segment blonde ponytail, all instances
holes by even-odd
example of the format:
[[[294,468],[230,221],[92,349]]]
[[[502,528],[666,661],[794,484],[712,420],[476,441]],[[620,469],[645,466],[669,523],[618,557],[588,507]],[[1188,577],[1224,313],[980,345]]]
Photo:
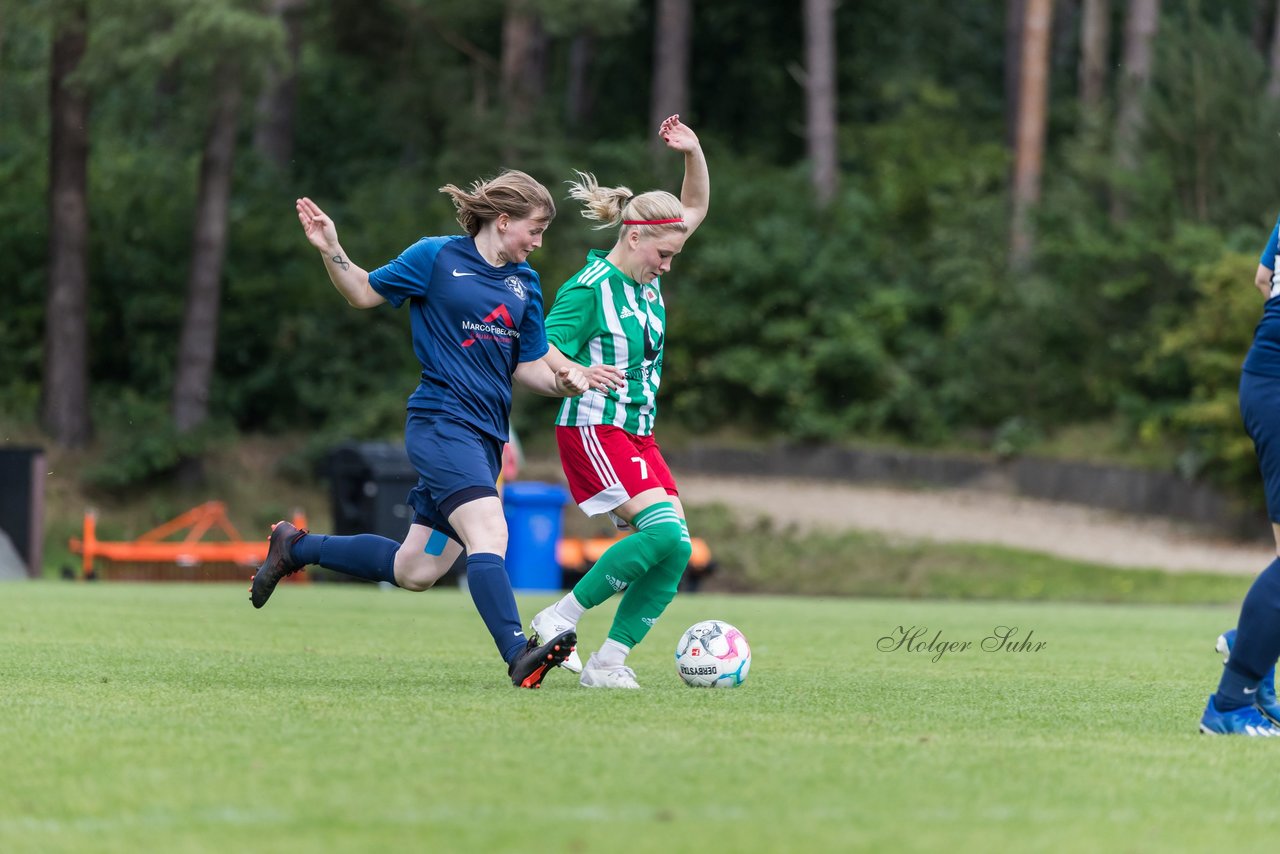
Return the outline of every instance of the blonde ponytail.
[[[639,230],[641,234],[669,230],[684,232],[688,230],[683,220],[683,209],[679,199],[666,191],[650,191],[635,196],[627,186],[601,187],[593,174],[575,170],[579,180],[569,182],[571,198],[583,204],[582,217],[599,222],[598,229],[622,226]]]

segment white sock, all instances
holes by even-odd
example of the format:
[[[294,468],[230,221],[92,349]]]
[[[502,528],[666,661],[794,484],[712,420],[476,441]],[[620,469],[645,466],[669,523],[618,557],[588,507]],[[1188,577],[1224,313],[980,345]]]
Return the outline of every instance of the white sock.
[[[601,664],[607,666],[619,666],[624,664],[631,648],[611,639],[607,639],[596,654],[597,661]]]
[[[561,600],[554,605],[555,612],[566,621],[576,626],[586,610],[584,606],[577,600],[572,591],[569,591]]]

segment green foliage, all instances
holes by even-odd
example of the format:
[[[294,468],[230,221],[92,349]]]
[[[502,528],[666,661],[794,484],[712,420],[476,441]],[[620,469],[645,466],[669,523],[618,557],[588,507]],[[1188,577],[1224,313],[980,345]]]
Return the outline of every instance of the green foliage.
[[[1148,96],[1142,158],[1134,173],[1118,173],[1112,165],[1108,140],[1093,127],[1063,147],[1062,171],[1049,181],[1039,223],[1040,270],[1051,279],[1062,347],[1045,351],[1045,365],[1072,365],[1075,414],[1119,413],[1128,420],[1135,444],[1178,447],[1176,466],[1186,476],[1204,475],[1240,494],[1255,495],[1257,474],[1251,445],[1240,427],[1236,394],[1240,366],[1258,316],[1258,294],[1251,284],[1257,256],[1276,205],[1267,183],[1250,177],[1270,173],[1280,112],[1272,101],[1261,96],[1266,69],[1231,16],[1192,7],[1172,10],[1162,25],[1154,79]],[[1108,217],[1108,200],[1117,187],[1132,201],[1129,220],[1117,225]]]
[[[148,486],[175,472],[184,461],[200,459],[219,439],[228,437],[227,424],[212,419],[195,430],[179,433],[174,426],[167,410],[152,397],[126,390],[109,398],[95,397],[95,412],[100,421],[99,428],[105,439],[98,461],[85,469],[81,477],[88,488],[103,493],[116,494]]]
[[[90,52],[81,73],[90,80],[114,73],[141,72],[152,75],[161,70],[182,67],[186,72],[205,78],[230,67],[260,74],[268,62],[279,61],[283,51],[283,32],[280,22],[263,13],[263,4],[254,0],[115,0],[109,5],[93,5],[90,12],[91,24]]]
[[[1225,15],[1217,21],[1193,14],[1168,22],[1157,40],[1157,72],[1147,103],[1143,166],[1135,180],[1146,185],[1145,201],[1150,219],[1176,211],[1183,219],[1229,227],[1248,220],[1275,205],[1275,194],[1266,182],[1247,179],[1271,169],[1277,153],[1276,129],[1280,124],[1280,108],[1271,98],[1263,97],[1268,71],[1264,56],[1242,44],[1242,34]]]
[[[536,0],[533,6],[539,15],[546,30],[553,35],[573,34],[585,30],[604,37],[615,36],[627,32],[636,25],[640,4],[639,0],[596,0],[590,3],[582,3],[577,0]]]
[[[1250,43],[1251,2],[1165,4],[1138,169],[1116,174],[1105,112],[1082,121],[1075,111],[1075,35],[1055,39],[1050,122],[1034,269],[1014,277],[1006,268],[1009,163],[1002,96],[1004,13],[1002,5],[867,0],[838,9],[841,193],[824,213],[814,210],[804,156],[802,17],[796,4],[695,3],[689,115],[710,156],[712,213],[667,277],[671,324],[661,405],[666,423],[826,442],[875,435],[915,443],[969,442],[1017,454],[1075,423],[1120,422],[1135,444],[1181,452],[1182,468],[1245,483],[1248,453],[1227,412],[1240,340],[1208,336],[1215,281],[1226,291],[1226,257],[1256,251],[1275,212],[1268,183],[1280,113],[1261,93],[1267,68]],[[212,404],[216,422],[235,432],[307,430],[299,468],[330,440],[397,436],[416,376],[405,311],[352,311],[334,290],[297,229],[293,199],[308,194],[334,217],[349,255],[373,269],[422,235],[455,232],[452,207],[435,189],[518,165],[545,182],[562,202],[546,246],[534,258],[548,303],[590,247],[607,246],[612,236],[591,230],[562,192],[574,168],[591,169],[606,183],[679,190],[678,156],[652,158],[648,122],[654,7],[634,0],[535,0],[546,30],[543,91],[529,127],[513,137],[505,125],[498,74],[505,4],[494,0],[348,0],[304,5],[293,162],[283,171],[259,160],[250,143],[263,73],[285,60],[284,29],[257,0],[90,2],[89,54],[74,83],[91,96],[91,370],[96,399],[144,412],[157,433],[155,446],[126,447],[103,483],[145,482],[187,449],[162,429],[183,307],[199,156],[213,77],[234,63],[245,86]],[[0,28],[0,281],[0,402],[17,417],[33,421],[40,394],[46,273],[47,71],[52,7],[18,1]],[[587,123],[563,127],[573,37],[591,34]],[[515,421],[527,434],[545,430],[556,402],[517,395]],[[1112,223],[1107,203],[1117,187],[1131,199],[1129,220]],[[1196,341],[1196,359],[1175,354],[1185,341]]]
[[[1196,270],[1196,299],[1190,312],[1163,331],[1141,367],[1146,375],[1175,373],[1186,378],[1191,393],[1146,420],[1143,432],[1154,433],[1171,428],[1188,437],[1189,447],[1181,462],[1187,475],[1205,474],[1216,482],[1235,488],[1251,487],[1246,494],[1256,497],[1257,461],[1251,441],[1241,429],[1238,393],[1241,363],[1251,343],[1252,331],[1260,315],[1261,296],[1251,284],[1257,262],[1251,254],[1227,253]]]
[[[34,413],[38,401],[43,350],[45,278],[48,214],[43,202],[47,187],[45,139],[47,135],[47,71],[45,58],[50,44],[47,9],[34,2],[6,5],[0,28],[0,185],[5,188],[0,200],[0,302],[0,405],[8,412]],[[25,404],[33,407],[27,410],[18,409]]]
[[[1004,298],[1002,263],[987,252],[993,234],[1002,235],[1004,151],[967,127],[959,100],[948,90],[931,85],[895,95],[898,114],[846,141],[850,156],[867,167],[851,176],[836,203],[824,213],[813,211],[805,174],[795,169],[769,176],[767,195],[758,177],[767,167],[712,151],[717,188],[711,216],[671,275],[672,315],[667,364],[674,389],[669,401],[681,419],[706,427],[731,411],[736,419],[803,438],[830,440],[858,432],[897,431],[922,441],[943,437],[958,418],[983,418],[984,400],[1001,380],[1026,376],[1017,366],[1000,376],[975,375],[972,364],[955,358],[955,347],[982,350],[981,316],[986,305]],[[974,255],[957,252],[957,240],[971,240]]]

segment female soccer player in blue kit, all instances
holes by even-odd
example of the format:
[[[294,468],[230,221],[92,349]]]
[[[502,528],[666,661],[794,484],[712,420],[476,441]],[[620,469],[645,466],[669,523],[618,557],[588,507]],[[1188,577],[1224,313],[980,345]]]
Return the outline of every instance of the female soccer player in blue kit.
[[[503,444],[507,440],[513,378],[532,391],[549,396],[574,397],[591,387],[610,388],[614,382],[608,369],[583,370],[547,347],[539,278],[527,262],[556,213],[547,188],[520,171],[507,171],[466,191],[449,184],[440,189],[454,201],[465,235],[422,238],[385,266],[368,273],[351,261],[339,243],[334,222],[308,197],[296,201],[297,214],[309,242],[320,252],[332,283],[354,308],[410,304],[413,347],[422,368],[420,383],[409,399],[404,443],[420,480],[408,499],[416,515],[403,543],[370,534],[343,537],[314,535],[281,521],[272,530],[267,558],[252,580],[251,602],[261,609],[282,578],[312,563],[370,581],[386,581],[413,592],[431,588],[465,548],[469,591],[517,687],[537,688],[546,672],[569,655],[577,639],[571,630],[539,643],[526,638],[505,566],[507,529],[496,487]]]
[[[1227,655],[1218,691],[1209,698],[1199,729],[1206,734],[1233,734],[1270,737],[1280,735],[1280,710],[1275,691],[1275,666],[1280,653],[1280,557],[1275,558],[1258,576],[1244,599],[1237,626],[1219,638],[1218,649]],[[1276,553],[1280,556],[1280,283],[1275,274],[1280,226],[1278,222],[1260,259],[1254,282],[1266,301],[1252,345],[1242,367],[1239,397],[1244,427],[1254,444],[1264,482],[1266,501],[1276,543]]]

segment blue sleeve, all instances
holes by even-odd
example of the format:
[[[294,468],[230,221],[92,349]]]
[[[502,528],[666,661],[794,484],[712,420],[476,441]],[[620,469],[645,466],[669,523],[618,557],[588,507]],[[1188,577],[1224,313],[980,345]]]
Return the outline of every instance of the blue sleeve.
[[[1260,265],[1269,269],[1275,270],[1277,252],[1280,251],[1280,220],[1278,220],[1276,225],[1271,232],[1269,240],[1260,258]]]
[[[546,337],[543,307],[539,280],[536,273],[529,269],[531,276],[531,286],[529,290],[529,303],[521,322],[521,331],[519,362],[529,362],[542,358],[549,350]]]
[[[369,273],[370,286],[394,307],[399,308],[406,299],[426,296],[430,284],[435,258],[440,250],[452,237],[424,237],[403,251],[396,259]]]

